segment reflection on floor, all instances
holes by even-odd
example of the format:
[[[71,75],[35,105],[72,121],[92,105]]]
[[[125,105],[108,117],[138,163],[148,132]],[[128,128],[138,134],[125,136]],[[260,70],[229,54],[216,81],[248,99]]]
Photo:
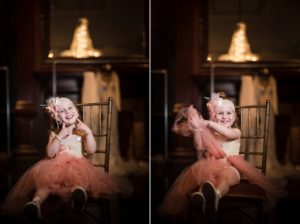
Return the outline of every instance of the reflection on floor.
[[[110,205],[111,214],[109,223],[116,224],[122,224],[135,222],[144,223],[149,223],[149,176],[148,172],[143,174],[135,175],[131,175],[127,178],[133,183],[134,189],[133,195],[128,199],[114,197]],[[62,223],[66,224],[70,223],[75,224],[89,224],[96,223],[92,217],[100,218],[101,210],[96,207],[88,207],[85,212],[78,214],[73,213],[69,207],[68,203],[64,203],[60,200],[54,198],[48,201],[42,207],[42,213],[43,215],[41,223],[46,224]],[[18,178],[30,164],[26,164],[19,161],[18,162],[14,161],[8,169],[12,172],[7,173],[7,165],[5,158],[1,156],[0,167],[0,191],[1,201],[5,196],[12,183],[14,183]],[[22,223],[26,224],[31,222],[24,217],[0,217],[0,224],[13,223]]]
[[[180,152],[180,156],[170,155],[167,163],[163,156],[159,155],[152,156],[151,187],[151,217],[152,223],[159,224],[171,224],[171,222],[167,220],[163,219],[156,214],[157,208],[162,201],[164,196],[168,189],[182,170],[187,166],[193,162],[193,155],[188,153],[189,154],[184,154]],[[287,177],[287,191],[288,193],[286,197],[280,199],[275,209],[268,213],[266,219],[264,223],[269,224],[273,224],[290,223],[290,221],[299,219],[300,199],[300,170],[299,175],[295,176],[296,175]],[[234,213],[226,213],[222,220],[223,221],[215,221],[214,223],[232,224],[235,223],[240,224],[244,224],[253,223],[246,219],[242,214],[236,212]],[[212,223],[206,221],[203,219],[198,219],[196,223]]]

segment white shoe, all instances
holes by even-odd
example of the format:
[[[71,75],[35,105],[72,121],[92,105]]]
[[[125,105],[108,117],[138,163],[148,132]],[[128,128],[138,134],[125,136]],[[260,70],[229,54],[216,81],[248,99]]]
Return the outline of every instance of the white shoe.
[[[197,191],[192,194],[190,200],[190,205],[192,210],[196,216],[200,216],[200,215],[204,214],[205,208],[205,198],[202,192]]]
[[[216,212],[218,209],[219,201],[220,197],[218,191],[215,187],[211,182],[208,181],[204,183],[202,187],[202,191],[206,201],[206,207],[214,212]]]
[[[76,187],[72,193],[71,198],[71,207],[73,211],[73,212],[78,213],[82,212],[84,208],[87,201],[87,194],[85,190],[81,187]]]
[[[27,202],[25,206],[25,214],[30,220],[35,221],[40,220],[41,218],[41,214],[40,203],[37,201],[29,201],[31,202]]]

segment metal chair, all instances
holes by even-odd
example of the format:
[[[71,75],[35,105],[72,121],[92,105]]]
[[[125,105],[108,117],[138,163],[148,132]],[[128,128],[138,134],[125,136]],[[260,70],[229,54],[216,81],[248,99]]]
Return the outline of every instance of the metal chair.
[[[93,103],[80,104],[76,105],[84,123],[88,125],[92,131],[97,144],[97,149],[95,153],[90,157],[90,159],[95,167],[103,168],[105,172],[109,173],[109,163],[110,147],[112,120],[112,97],[109,97],[107,102]],[[84,212],[89,216],[97,223],[110,223],[110,212],[111,214],[110,205],[110,199],[102,198],[97,199],[89,198],[85,208]]]
[[[266,174],[267,151],[268,147],[269,118],[270,116],[270,102],[268,99],[264,105],[236,106],[237,121],[238,125],[242,132],[240,154],[244,156],[245,159],[257,168],[261,170],[263,174]],[[216,217],[207,217],[209,222],[226,223],[230,223],[234,222],[239,223],[248,223],[249,221],[253,223],[264,223],[266,217],[263,208],[266,197],[265,191],[257,185],[249,182],[246,178],[242,176],[240,183],[231,187],[228,194],[221,198],[218,211]],[[190,210],[190,221],[193,222],[195,221],[192,213]],[[235,221],[231,220],[233,216]]]
[[[109,162],[111,139],[112,115],[112,106],[113,100],[110,96],[107,101],[104,102],[94,103],[76,104],[79,114],[80,119],[91,129],[97,144],[97,150],[91,157],[84,153],[97,169],[104,169],[105,172],[109,173]],[[75,216],[71,214],[69,205],[56,196],[50,196],[42,205],[42,211],[43,217],[41,218],[47,222],[51,220],[54,222],[70,223],[70,219],[72,223],[111,223],[111,199],[101,198],[96,199],[89,197],[84,210],[83,211],[80,216]]]
[[[268,147],[269,117],[270,119],[270,102],[268,99],[264,105],[240,106],[235,107],[238,118],[238,125],[241,129],[242,134],[241,139],[241,145],[240,154],[243,155],[246,160],[253,164],[256,168],[261,170],[263,174],[266,174],[267,151]],[[220,200],[219,213],[221,221],[222,222],[226,212],[232,211],[236,211],[242,214],[241,218],[256,223],[264,223],[265,219],[264,210],[263,206],[266,199],[265,191],[257,185],[249,182],[245,177],[242,177],[241,182],[237,185],[231,187],[229,193]]]
[[[94,155],[95,155],[96,159],[91,159],[94,166],[104,168],[104,171],[108,173],[109,171],[109,162],[111,133],[112,119],[112,97],[109,97],[107,102],[78,104],[76,105],[84,123],[88,125],[92,131],[97,144],[97,149]]]

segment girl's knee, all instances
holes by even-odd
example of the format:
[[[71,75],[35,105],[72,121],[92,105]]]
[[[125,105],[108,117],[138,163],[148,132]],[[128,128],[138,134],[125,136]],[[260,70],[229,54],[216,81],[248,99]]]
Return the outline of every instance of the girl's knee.
[[[228,168],[224,169],[223,173],[224,175],[224,179],[226,179],[226,180],[230,186],[233,185],[234,185],[240,182],[240,175],[236,169],[232,167],[226,167]]]

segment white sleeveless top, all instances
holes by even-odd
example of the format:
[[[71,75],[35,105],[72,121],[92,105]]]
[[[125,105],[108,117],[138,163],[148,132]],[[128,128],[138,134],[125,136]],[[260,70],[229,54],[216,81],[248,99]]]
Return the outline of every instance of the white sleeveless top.
[[[239,155],[240,146],[240,142],[233,140],[235,141],[226,142],[222,143],[221,146],[226,154],[226,156],[230,156]],[[238,170],[235,167],[231,166],[230,166],[235,172],[236,173],[239,180],[241,179],[241,177]]]
[[[223,149],[227,156],[239,155],[240,147],[240,142],[238,142],[234,140],[234,141],[225,142],[221,144],[222,149]]]
[[[67,138],[62,140],[62,144],[70,150],[65,150],[64,152],[77,157],[83,157],[82,146],[82,138],[80,136],[76,135],[73,135]]]

